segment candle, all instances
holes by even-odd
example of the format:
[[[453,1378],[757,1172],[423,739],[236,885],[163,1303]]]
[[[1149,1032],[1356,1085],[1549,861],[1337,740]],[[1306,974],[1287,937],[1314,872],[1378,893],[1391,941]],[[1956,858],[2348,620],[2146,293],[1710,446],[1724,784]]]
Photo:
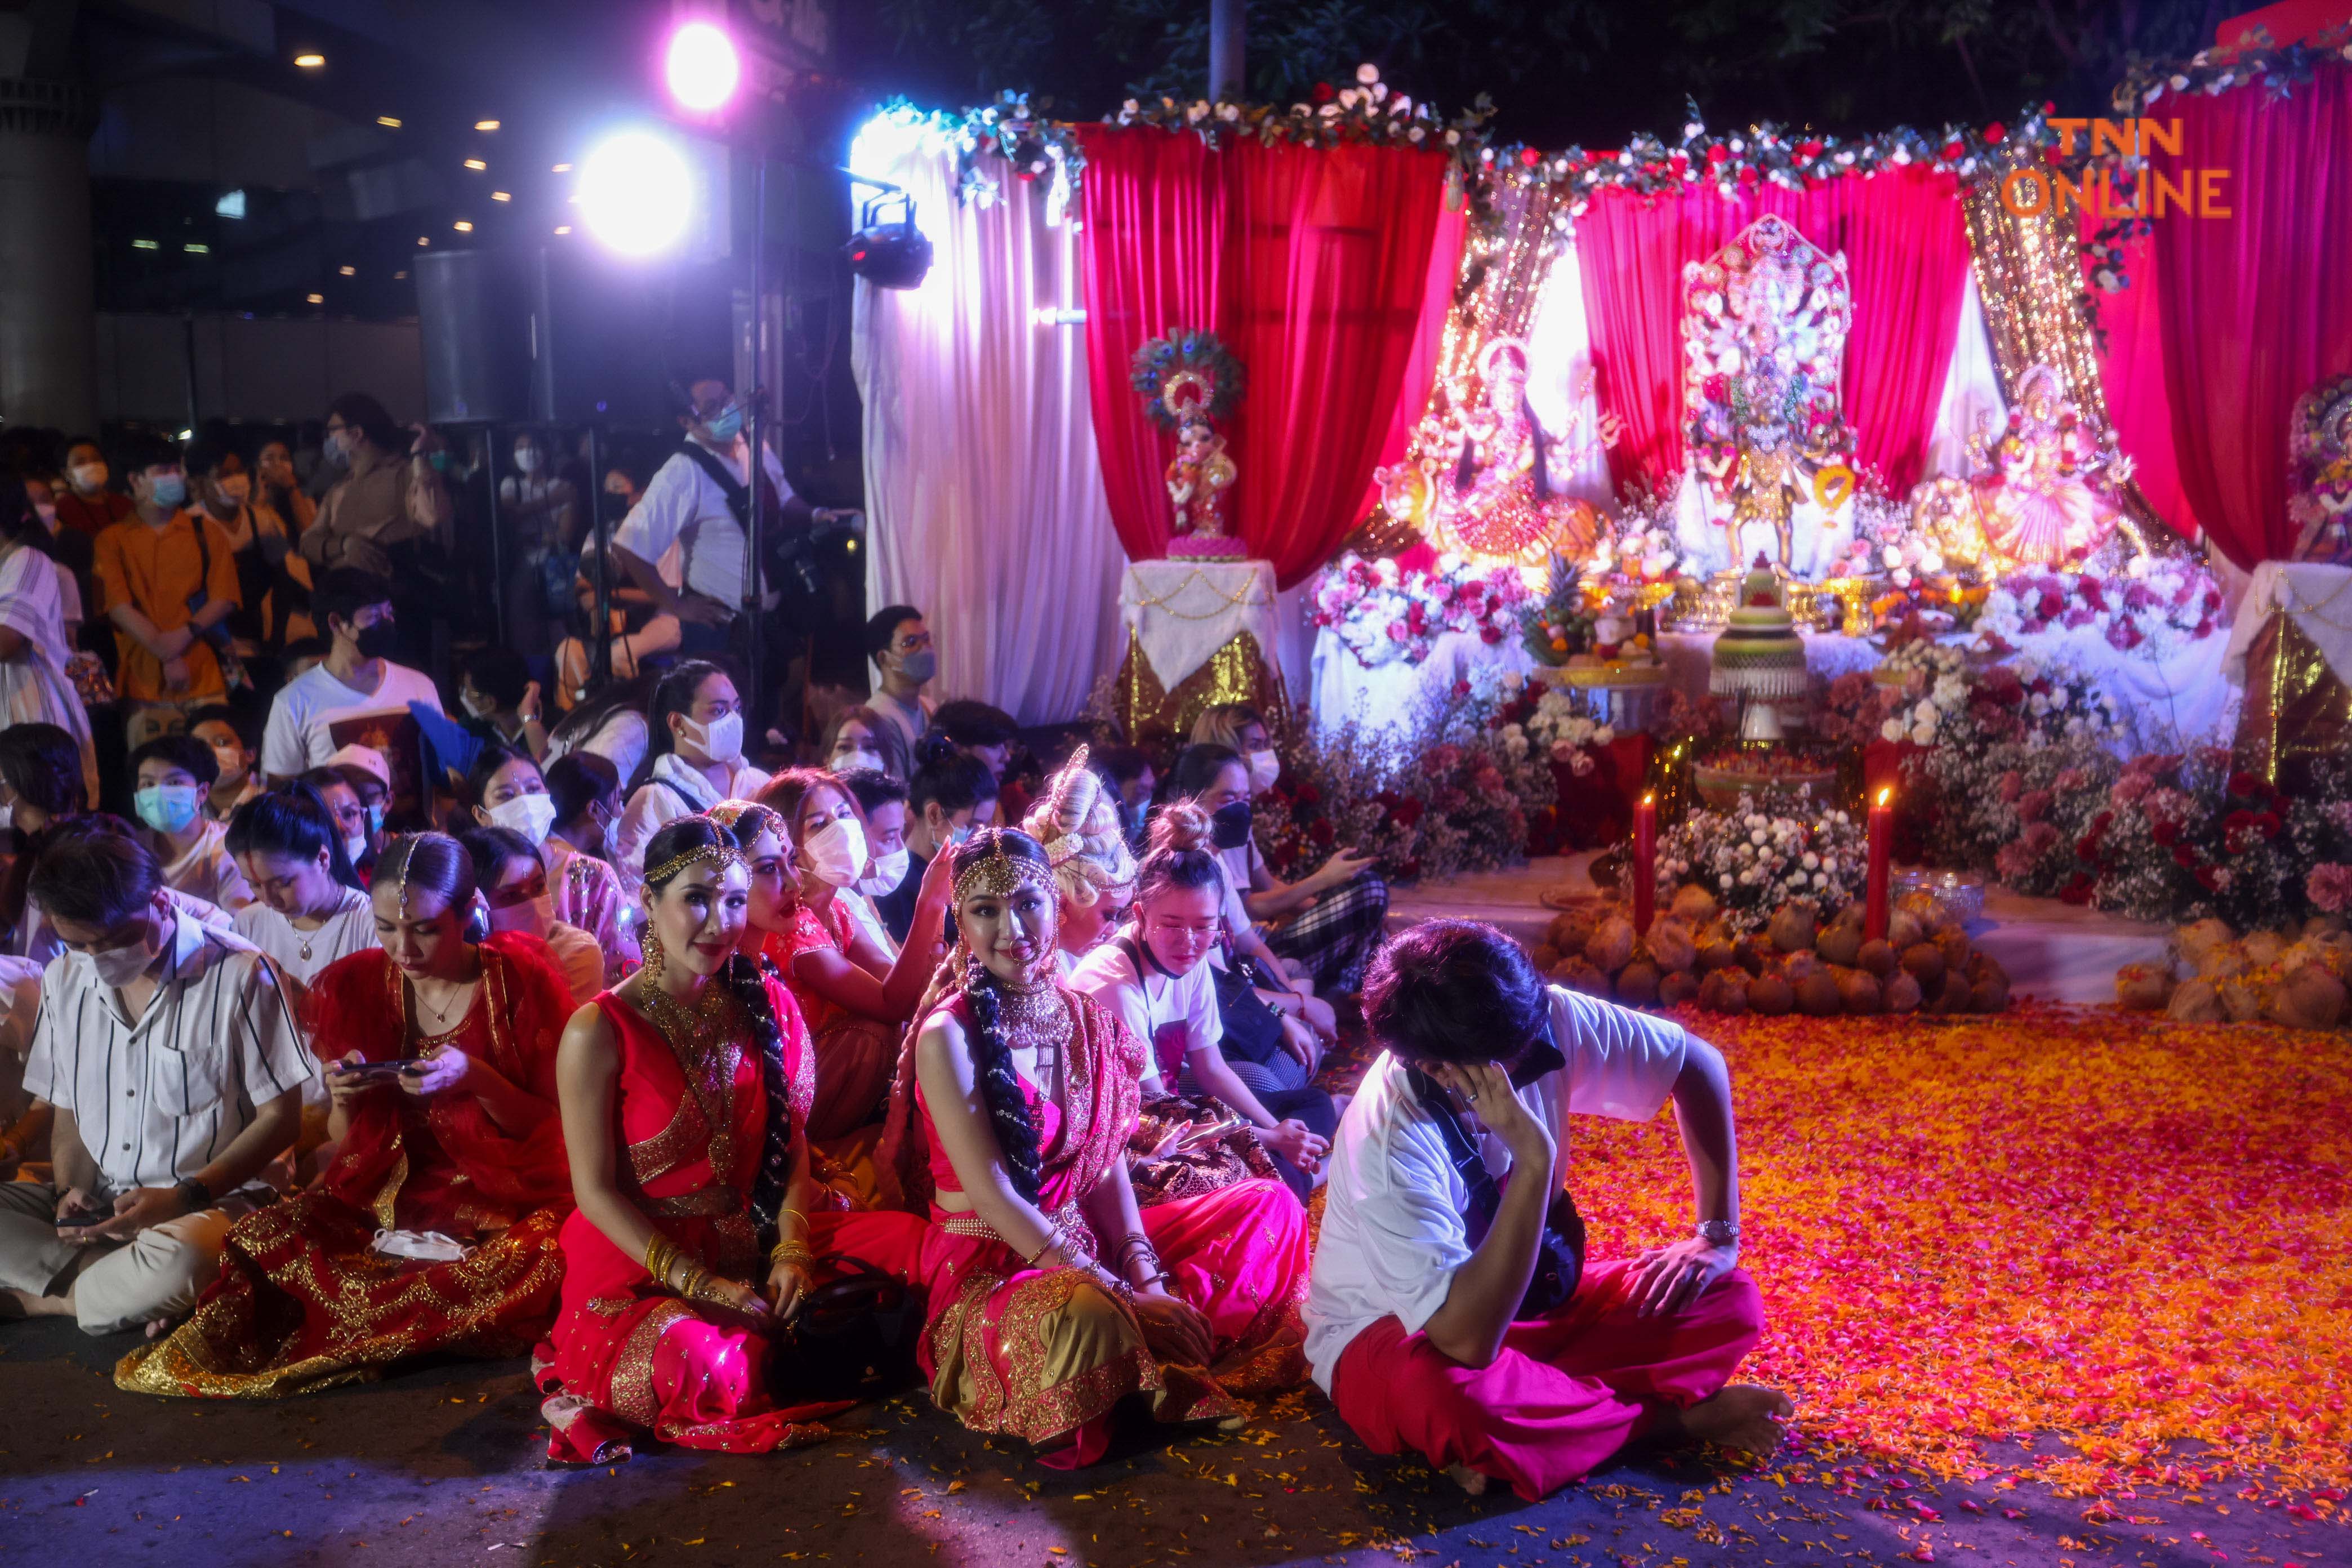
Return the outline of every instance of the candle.
[[[1655,888],[1656,808],[1654,792],[1646,792],[1637,804],[1634,815],[1633,848],[1633,924],[1638,935],[1646,933],[1653,917]]]
[[[1881,941],[1887,933],[1889,920],[1889,886],[1894,819],[1891,803],[1892,788],[1882,787],[1868,815],[1868,859],[1865,918],[1865,939]]]

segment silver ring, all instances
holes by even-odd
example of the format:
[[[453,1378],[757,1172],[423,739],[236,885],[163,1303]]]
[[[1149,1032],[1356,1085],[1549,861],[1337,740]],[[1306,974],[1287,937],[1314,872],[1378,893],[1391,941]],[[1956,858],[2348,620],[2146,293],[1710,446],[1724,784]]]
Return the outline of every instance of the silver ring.
[[[1474,1103],[1481,1097],[1475,1092],[1470,1092],[1465,1095],[1465,1101]]]

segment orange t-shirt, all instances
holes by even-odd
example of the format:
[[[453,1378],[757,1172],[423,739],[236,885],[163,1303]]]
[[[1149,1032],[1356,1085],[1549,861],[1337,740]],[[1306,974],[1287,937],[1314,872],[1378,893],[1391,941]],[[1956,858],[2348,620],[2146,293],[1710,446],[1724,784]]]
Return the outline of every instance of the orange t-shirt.
[[[95,570],[107,608],[128,604],[138,610],[160,630],[176,630],[191,624],[189,599],[201,586],[208,596],[237,605],[239,597],[234,555],[226,532],[212,519],[183,510],[158,530],[135,514],[101,531],[95,544]],[[131,634],[118,627],[119,668],[115,683],[121,695],[131,700],[183,702],[226,698],[226,686],[213,647],[200,638],[182,657],[189,677],[184,688],[167,687],[163,663]],[[205,575],[203,552],[209,549],[209,578]],[[205,530],[203,549],[198,544],[197,526]]]

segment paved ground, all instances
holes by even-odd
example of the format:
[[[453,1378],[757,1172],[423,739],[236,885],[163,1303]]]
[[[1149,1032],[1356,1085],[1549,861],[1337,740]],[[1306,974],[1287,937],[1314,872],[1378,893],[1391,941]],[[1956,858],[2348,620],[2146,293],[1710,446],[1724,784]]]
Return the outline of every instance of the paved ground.
[[[1759,1474],[1692,1460],[1626,1465],[1532,1507],[1504,1495],[1473,1501],[1425,1469],[1374,1457],[1347,1436],[1318,1394],[1297,1395],[1235,1436],[1133,1433],[1104,1465],[1076,1478],[1033,1466],[1014,1446],[979,1441],[913,1398],[863,1408],[838,1422],[839,1440],[781,1456],[719,1458],[656,1450],[609,1471],[551,1472],[542,1468],[544,1435],[521,1363],[439,1363],[384,1382],[289,1403],[206,1405],[119,1394],[107,1373],[130,1338],[92,1342],[63,1323],[0,1325],[0,1562],[94,1568],[122,1564],[488,1564],[488,1568],[770,1562],[977,1564],[1052,1568],[1425,1563],[1428,1568],[1671,1568],[1677,1563],[1950,1563],[2089,1568],[2091,1564],[2352,1564],[2352,1533],[2216,1489],[2203,1497],[2111,1497],[2112,1522],[2085,1523],[2086,1502],[1979,1485],[1922,1485],[1849,1464],[1826,1476],[1800,1453]]]

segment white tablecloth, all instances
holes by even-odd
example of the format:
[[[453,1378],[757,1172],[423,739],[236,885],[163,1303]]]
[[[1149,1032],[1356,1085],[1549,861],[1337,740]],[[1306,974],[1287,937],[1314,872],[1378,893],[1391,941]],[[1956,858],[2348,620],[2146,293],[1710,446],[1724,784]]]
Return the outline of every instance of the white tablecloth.
[[[1361,733],[1402,733],[1428,705],[1452,701],[1453,688],[1476,672],[1531,671],[1535,665],[1516,639],[1488,646],[1475,632],[1448,632],[1436,638],[1429,657],[1418,666],[1398,660],[1375,667],[1365,667],[1341,642],[1334,630],[1326,626],[1317,632],[1312,657],[1312,709],[1317,732],[1327,739],[1352,720]]]
[[[1251,632],[1269,667],[1279,676],[1279,646],[1275,621],[1276,583],[1272,563],[1264,560],[1216,563],[1157,560],[1131,562],[1122,578],[1119,601],[1122,624],[1131,630],[1161,688],[1171,690],[1240,632]]]
[[[2255,637],[2273,613],[2285,612],[2315,645],[2339,679],[2352,683],[2352,567],[2325,564],[2265,562],[2255,569],[2233,625],[2222,667],[2228,681],[2241,688],[2246,683],[2246,658]]]

